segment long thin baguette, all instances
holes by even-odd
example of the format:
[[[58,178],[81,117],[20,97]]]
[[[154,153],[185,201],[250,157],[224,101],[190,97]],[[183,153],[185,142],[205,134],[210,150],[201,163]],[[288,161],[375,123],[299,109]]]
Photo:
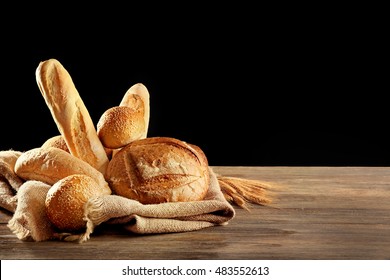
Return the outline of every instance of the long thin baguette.
[[[57,59],[50,59],[40,62],[36,70],[36,79],[38,86],[53,117],[57,126],[67,145],[71,154],[76,157],[85,161],[104,174],[108,164],[109,160],[102,144],[97,135],[96,129],[88,111],[75,86],[69,73]]]

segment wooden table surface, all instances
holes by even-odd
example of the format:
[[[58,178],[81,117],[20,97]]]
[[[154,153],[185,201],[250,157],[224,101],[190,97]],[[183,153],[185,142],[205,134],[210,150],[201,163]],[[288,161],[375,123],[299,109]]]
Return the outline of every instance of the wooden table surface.
[[[390,259],[390,167],[241,167],[213,166],[214,170],[219,174],[261,180],[275,186],[272,192],[275,200],[271,206],[251,206],[250,212],[235,206],[236,215],[227,225],[208,228],[192,232],[151,235],[139,235],[103,225],[97,228],[88,241],[82,244],[57,241],[33,242],[20,241],[7,227],[7,221],[12,217],[9,212],[0,210],[0,259],[174,259],[299,259],[303,260],[312,259],[362,259],[367,260]]]

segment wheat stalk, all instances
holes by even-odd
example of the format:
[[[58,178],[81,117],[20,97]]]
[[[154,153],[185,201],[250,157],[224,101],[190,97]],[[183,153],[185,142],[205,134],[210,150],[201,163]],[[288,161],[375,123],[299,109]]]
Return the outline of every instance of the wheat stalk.
[[[228,202],[233,203],[244,209],[249,210],[248,203],[263,205],[271,203],[271,199],[269,196],[267,191],[271,186],[267,184],[258,180],[239,178],[235,177],[223,176],[218,176],[217,178],[220,185],[221,190],[225,197]]]

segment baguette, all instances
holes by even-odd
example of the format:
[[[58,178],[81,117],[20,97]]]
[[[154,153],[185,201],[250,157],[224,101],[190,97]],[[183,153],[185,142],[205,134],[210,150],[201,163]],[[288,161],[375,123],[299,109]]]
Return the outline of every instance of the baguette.
[[[53,147],[44,148],[40,147],[38,148],[34,148],[23,153],[19,157],[16,161],[14,168],[15,173],[21,178],[25,180],[34,180],[43,182],[52,185],[58,181],[70,175],[77,174],[83,174],[92,177],[103,190],[112,192],[111,191],[102,173],[100,172],[84,161],[59,148]]]
[[[76,88],[69,73],[57,59],[50,59],[45,61],[40,62],[36,70],[36,81],[61,135],[63,136],[69,150],[72,155],[86,162],[104,174],[109,160],[102,144],[97,135],[96,129],[87,109]]]
[[[141,138],[146,138],[148,130],[150,118],[150,95],[148,90],[144,84],[142,83],[136,83],[127,90],[120,103],[119,106],[126,106],[132,108],[134,108],[134,96],[138,96],[142,99],[143,105],[143,113],[145,126],[144,133]]]

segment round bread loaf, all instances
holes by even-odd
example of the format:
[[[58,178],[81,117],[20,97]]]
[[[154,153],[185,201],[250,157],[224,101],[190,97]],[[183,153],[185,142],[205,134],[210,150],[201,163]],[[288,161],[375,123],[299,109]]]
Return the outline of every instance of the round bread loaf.
[[[86,222],[84,219],[84,205],[90,198],[103,195],[109,195],[110,191],[107,189],[101,188],[96,181],[88,175],[78,174],[74,174],[64,178],[55,183],[49,190],[46,197],[45,204],[47,216],[49,220],[54,226],[63,231],[77,231],[85,228]]]
[[[106,174],[106,179],[110,186],[113,193],[125,197],[136,200],[144,204],[153,204],[167,202],[192,201],[202,200],[205,196],[209,187],[209,172],[207,158],[203,152],[199,147],[190,145],[177,139],[168,137],[151,137],[134,141],[129,144],[116,153],[113,157],[108,166]]]
[[[138,96],[134,95],[134,100],[138,100],[137,107],[117,106],[110,108],[103,113],[97,124],[97,132],[100,140],[104,147],[112,149],[120,148],[135,140],[142,138],[145,133],[146,126],[144,116],[142,100]]]

